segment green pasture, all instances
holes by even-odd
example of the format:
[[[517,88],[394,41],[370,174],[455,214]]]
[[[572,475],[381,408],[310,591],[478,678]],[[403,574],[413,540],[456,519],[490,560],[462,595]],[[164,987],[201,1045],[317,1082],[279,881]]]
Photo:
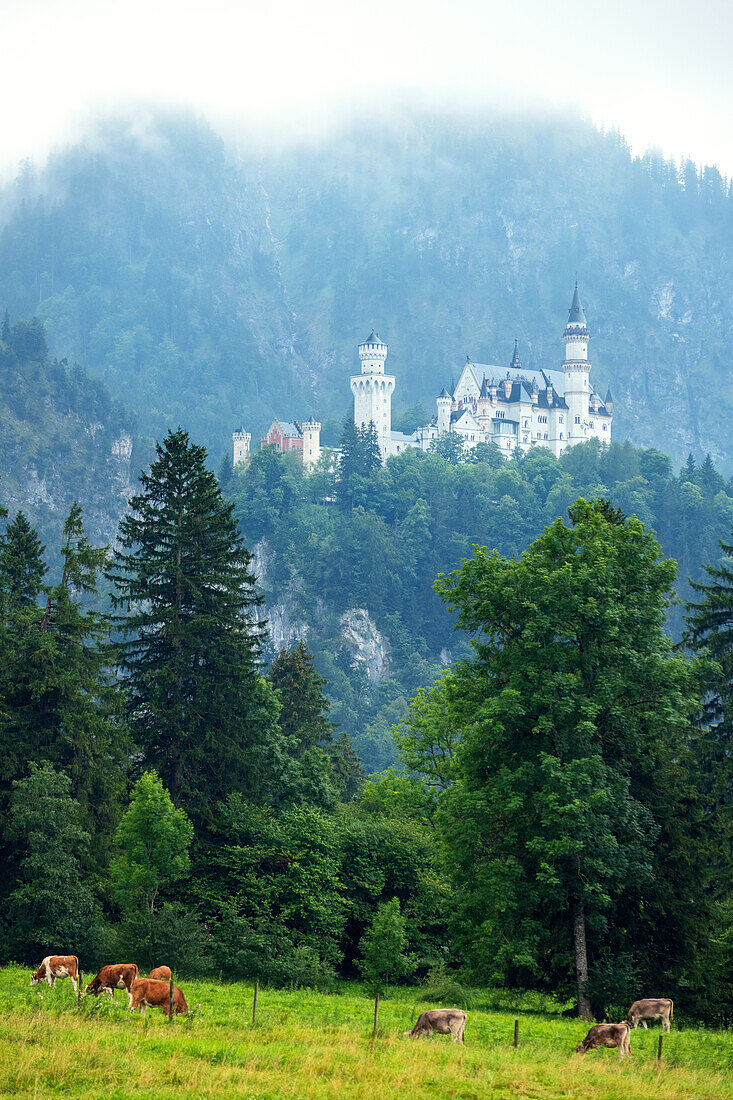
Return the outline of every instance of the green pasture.
[[[423,1008],[436,1006],[420,1001],[420,990],[400,990],[380,1004],[380,1032],[371,1043],[373,1003],[353,986],[335,994],[260,990],[256,1027],[252,1027],[252,985],[180,981],[193,1015],[169,1022],[160,1011],[149,1009],[145,1018],[128,1014],[126,993],[117,992],[114,1004],[86,997],[78,1008],[68,978],[52,989],[45,985],[30,989],[28,969],[9,967],[0,972],[0,1097],[74,1096],[110,1100],[120,1097],[240,1097],[266,1100],[409,1097],[460,1100],[487,1098],[546,1098],[550,1100],[646,1100],[650,1098],[729,1099],[733,1094],[733,1033],[680,1027],[665,1035],[661,1068],[656,1064],[659,1027],[632,1032],[632,1061],[621,1063],[615,1050],[575,1056],[572,1050],[587,1030],[581,1023],[546,1013],[469,1008],[465,1047],[451,1043],[448,1037],[412,1041],[402,1035]],[[515,1016],[520,1020],[520,1044],[516,1052],[512,1045]]]

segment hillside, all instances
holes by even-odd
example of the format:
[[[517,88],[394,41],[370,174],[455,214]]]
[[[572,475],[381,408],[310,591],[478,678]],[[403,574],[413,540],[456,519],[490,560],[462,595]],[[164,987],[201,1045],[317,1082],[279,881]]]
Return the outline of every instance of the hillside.
[[[255,553],[255,568],[264,596],[273,652],[304,636],[328,685],[333,717],[357,748],[368,772],[396,762],[390,727],[404,716],[408,700],[468,650],[467,640],[431,586],[438,575],[457,568],[475,544],[496,547],[502,555],[518,555],[557,517],[567,520],[567,508],[579,497],[609,499],[627,515],[635,515],[656,532],[664,554],[678,562],[678,595],[690,597],[688,578],[700,578],[703,564],[720,560],[719,538],[729,540],[733,519],[733,481],[726,482],[709,459],[697,467],[691,460],[676,474],[664,453],[615,443],[605,450],[594,440],[565,452],[558,460],[541,448],[504,462],[452,464],[443,457],[411,451],[389,459],[387,466],[357,480],[347,501],[337,481],[325,481],[322,470],[306,477],[298,460],[266,449],[224,483],[246,540]],[[683,629],[681,606],[669,610],[669,628],[676,638]]]
[[[318,145],[265,154],[228,148],[204,123],[174,116],[101,125],[86,143],[56,154],[41,172],[27,167],[1,201],[0,300],[17,316],[39,315],[46,323],[53,351],[98,373],[152,435],[180,421],[217,456],[229,447],[231,429],[241,421],[260,434],[274,414],[289,418],[315,411],[324,422],[343,416],[349,405],[348,376],[354,368],[356,344],[373,325],[389,343],[391,369],[397,376],[396,417],[418,401],[432,410],[434,396],[469,354],[478,361],[508,362],[516,335],[526,368],[557,365],[562,351],[560,337],[576,272],[592,331],[593,377],[598,387],[613,386],[616,438],[662,447],[677,459],[709,452],[726,473],[733,462],[728,424],[733,411],[730,358],[733,279],[727,259],[733,242],[733,199],[716,169],[681,169],[656,157],[633,159],[621,139],[573,118],[430,118],[413,114],[358,124]]]
[[[87,532],[96,543],[109,543],[115,537],[119,515],[124,510],[138,464],[145,461],[145,452],[135,440],[132,418],[110,397],[102,383],[89,378],[82,369],[49,359],[42,325],[36,321],[11,323],[6,319],[0,338],[0,503],[11,512],[24,509],[48,546],[50,560],[55,560],[63,521],[74,499],[82,504]]]

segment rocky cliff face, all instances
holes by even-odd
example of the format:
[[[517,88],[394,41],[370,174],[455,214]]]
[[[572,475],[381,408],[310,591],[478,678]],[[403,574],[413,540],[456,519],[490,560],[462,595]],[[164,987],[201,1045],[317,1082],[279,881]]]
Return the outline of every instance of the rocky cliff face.
[[[388,640],[377,628],[368,611],[360,607],[343,612],[340,618],[340,638],[351,655],[355,665],[362,668],[371,682],[378,683],[389,675],[390,667],[390,646]]]

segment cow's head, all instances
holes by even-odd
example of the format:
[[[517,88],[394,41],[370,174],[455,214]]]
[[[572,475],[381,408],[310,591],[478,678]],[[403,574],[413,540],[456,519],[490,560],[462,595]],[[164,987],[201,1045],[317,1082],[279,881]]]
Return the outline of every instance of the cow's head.
[[[101,984],[98,978],[95,978],[92,982],[88,983],[85,990],[86,993],[91,993],[96,996],[98,996],[100,991]]]
[[[583,1040],[576,1046],[575,1051],[577,1053],[587,1053],[587,1048],[585,1040]]]
[[[428,1032],[426,1028],[417,1025],[411,1030],[404,1033],[411,1038],[416,1038],[424,1036],[428,1034]]]
[[[31,980],[31,986],[37,985],[42,979],[40,970],[35,972],[32,972],[30,982]]]

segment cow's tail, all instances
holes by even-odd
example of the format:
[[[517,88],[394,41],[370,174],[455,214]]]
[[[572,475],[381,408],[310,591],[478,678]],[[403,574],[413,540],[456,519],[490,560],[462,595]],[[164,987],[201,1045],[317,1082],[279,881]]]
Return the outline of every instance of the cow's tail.
[[[670,1021],[672,1020],[673,1016],[673,1001],[670,997]]]
[[[137,964],[133,964],[135,972],[134,976],[133,981],[137,979],[139,976],[139,968]]]

